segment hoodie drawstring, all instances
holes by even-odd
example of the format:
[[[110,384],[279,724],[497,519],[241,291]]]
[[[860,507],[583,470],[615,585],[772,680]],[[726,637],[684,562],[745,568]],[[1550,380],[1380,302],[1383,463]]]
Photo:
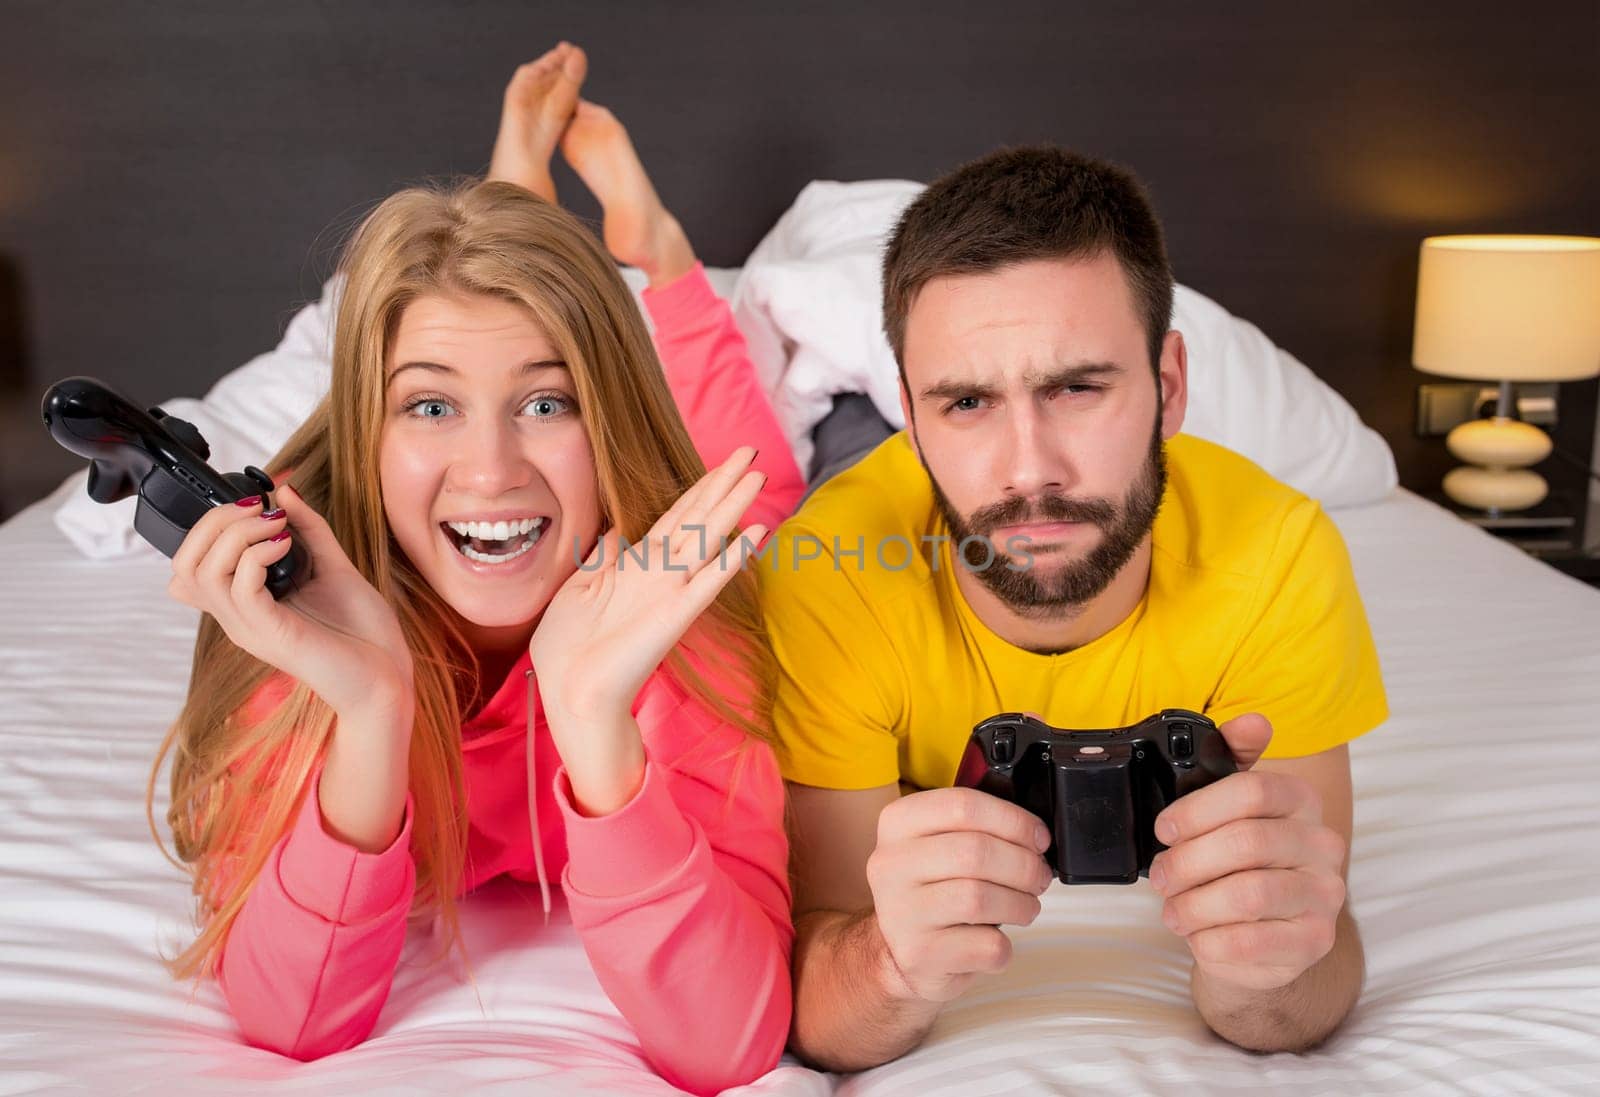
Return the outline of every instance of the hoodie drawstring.
[[[534,694],[533,669],[525,671],[526,693],[526,727],[525,754],[527,781],[528,816],[531,838],[544,916],[547,923],[551,910],[550,890],[545,867],[537,804],[538,796],[534,707],[535,703]]]

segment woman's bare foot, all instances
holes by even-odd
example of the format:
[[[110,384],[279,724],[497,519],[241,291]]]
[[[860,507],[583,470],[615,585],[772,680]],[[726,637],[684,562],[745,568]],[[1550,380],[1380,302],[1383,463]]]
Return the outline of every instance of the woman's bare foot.
[[[697,260],[680,225],[662,205],[624,127],[608,109],[580,99],[561,139],[561,149],[568,162],[601,203],[603,214],[602,234],[607,249],[621,263],[638,267],[649,277],[652,286],[664,286],[689,271]]]
[[[553,203],[557,199],[549,162],[577,104],[579,91],[587,70],[587,57],[582,49],[564,41],[534,61],[518,67],[506,89],[499,129],[487,178],[515,183]]]

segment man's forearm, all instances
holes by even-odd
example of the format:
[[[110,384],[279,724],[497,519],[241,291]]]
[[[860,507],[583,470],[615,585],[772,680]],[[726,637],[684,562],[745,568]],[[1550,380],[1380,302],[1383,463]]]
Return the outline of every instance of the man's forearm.
[[[891,974],[895,969],[872,911],[855,914],[817,910],[797,917],[794,970],[795,1005],[790,1047],[803,1060],[822,1069],[838,1072],[864,1070],[899,1057],[921,1042],[936,1018],[941,1005],[894,992]]]
[[[1290,984],[1270,991],[1247,990],[1208,980],[1197,967],[1192,971],[1191,990],[1195,1005],[1210,1028],[1220,1036],[1241,1047],[1258,1051],[1305,1051],[1317,1045],[1337,1028],[1358,1000],[1364,978],[1364,952],[1355,922],[1347,907],[1338,914],[1335,943],[1330,952]]]

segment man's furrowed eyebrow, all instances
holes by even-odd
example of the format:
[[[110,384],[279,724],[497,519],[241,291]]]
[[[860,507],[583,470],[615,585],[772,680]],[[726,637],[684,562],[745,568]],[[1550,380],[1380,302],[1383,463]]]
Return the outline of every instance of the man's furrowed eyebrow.
[[[1031,389],[1036,391],[1076,384],[1095,379],[1107,379],[1119,376],[1125,372],[1122,366],[1111,362],[1079,362],[1042,371],[1028,371],[1023,376],[1024,383]],[[949,379],[924,387],[918,395],[922,399],[992,398],[1002,391],[992,384]]]
[[[971,397],[985,398],[995,396],[999,390],[993,386],[984,383],[953,380],[945,380],[925,387],[919,393],[920,399],[957,399]]]
[[[459,371],[449,365],[425,361],[414,361],[401,364],[389,374],[388,382],[392,383],[400,374],[409,369],[418,369],[448,375],[456,375]],[[519,373],[526,374],[545,369],[561,369],[565,370],[569,368],[563,360],[537,360],[523,363],[518,369]]]
[[[1125,372],[1121,365],[1111,362],[1079,362],[1042,371],[1029,371],[1024,374],[1024,381],[1030,389],[1038,390],[1060,387],[1097,379],[1107,379],[1119,376]]]

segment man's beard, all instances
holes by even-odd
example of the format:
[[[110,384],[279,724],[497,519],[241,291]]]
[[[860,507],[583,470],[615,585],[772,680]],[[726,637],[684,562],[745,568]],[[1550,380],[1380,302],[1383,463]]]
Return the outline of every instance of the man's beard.
[[[979,509],[966,519],[957,513],[929,469],[935,499],[964,563],[992,593],[1011,609],[1028,618],[1045,619],[1060,617],[1098,597],[1133,556],[1153,524],[1164,494],[1167,475],[1164,446],[1157,424],[1144,466],[1119,505],[1107,499],[1073,499],[1054,494],[1033,499],[1014,497]],[[1021,524],[1064,521],[1095,524],[1103,533],[1100,542],[1085,556],[1042,574],[1037,556],[1026,566],[1008,555],[1006,545],[993,543],[993,530]]]

